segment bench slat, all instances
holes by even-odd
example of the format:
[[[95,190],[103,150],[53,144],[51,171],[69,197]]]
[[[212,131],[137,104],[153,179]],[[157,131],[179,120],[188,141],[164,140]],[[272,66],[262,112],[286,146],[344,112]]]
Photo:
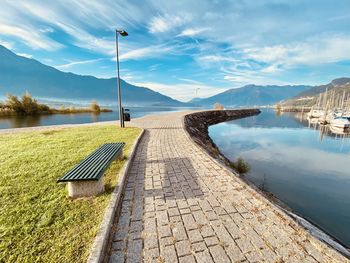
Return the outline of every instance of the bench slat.
[[[95,162],[96,162],[96,158],[101,155],[104,149],[109,146],[109,144],[105,144],[98,149],[87,157],[81,162],[68,172],[64,177],[69,178],[73,177],[78,180],[80,178],[80,174],[83,173],[85,173],[88,168]]]
[[[107,147],[94,159],[92,164],[90,165],[88,169],[83,172],[85,173],[81,173],[78,179],[82,180],[87,178],[94,177],[93,175],[95,174],[99,174],[104,171],[104,167],[109,165],[110,162],[115,159],[116,156],[119,152],[119,148],[121,147],[116,147],[111,146]]]
[[[112,161],[118,156],[124,147],[125,143],[108,143],[103,145],[99,148],[93,152],[59,179],[58,182],[76,181],[91,180],[99,180]]]

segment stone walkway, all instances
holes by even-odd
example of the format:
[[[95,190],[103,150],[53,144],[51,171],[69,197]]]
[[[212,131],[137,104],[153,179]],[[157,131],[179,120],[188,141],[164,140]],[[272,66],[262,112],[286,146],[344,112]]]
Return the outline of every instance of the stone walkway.
[[[109,254],[109,262],[268,262],[349,262],[343,256],[309,235],[268,201],[234,176],[217,164],[192,142],[186,135],[182,125],[183,112],[163,115],[143,117],[132,124],[145,128],[145,133],[140,143],[130,170],[120,215],[115,226],[112,248]]]

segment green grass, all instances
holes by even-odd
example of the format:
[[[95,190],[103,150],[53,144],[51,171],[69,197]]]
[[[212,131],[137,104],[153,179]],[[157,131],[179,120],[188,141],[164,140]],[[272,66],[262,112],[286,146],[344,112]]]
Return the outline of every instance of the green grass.
[[[0,262],[85,262],[88,256],[90,247],[96,234],[112,192],[117,182],[117,173],[125,161],[115,161],[105,175],[106,192],[96,197],[71,200],[67,197],[66,184],[57,184],[56,180],[91,152],[102,144],[108,142],[118,142],[122,141],[126,143],[125,154],[129,152],[131,146],[141,130],[135,128],[129,128],[121,129],[114,126],[88,126],[84,127],[47,131],[39,131],[4,135],[0,135]]]

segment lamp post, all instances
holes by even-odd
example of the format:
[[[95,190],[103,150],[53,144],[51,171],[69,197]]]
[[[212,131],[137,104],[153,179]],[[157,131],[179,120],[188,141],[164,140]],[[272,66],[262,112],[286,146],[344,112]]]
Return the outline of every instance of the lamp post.
[[[117,64],[117,77],[118,95],[118,105],[119,109],[120,127],[122,128],[124,127],[123,110],[122,112],[121,97],[120,82],[119,63],[119,57],[118,40],[118,36],[119,34],[124,37],[129,35],[128,34],[125,30],[116,30],[116,46]]]

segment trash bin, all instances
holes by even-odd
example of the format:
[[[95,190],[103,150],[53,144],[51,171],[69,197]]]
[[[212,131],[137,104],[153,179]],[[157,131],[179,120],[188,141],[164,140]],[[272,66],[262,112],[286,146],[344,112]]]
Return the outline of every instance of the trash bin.
[[[131,120],[130,113],[129,109],[123,109],[123,117],[124,121],[130,121]]]

